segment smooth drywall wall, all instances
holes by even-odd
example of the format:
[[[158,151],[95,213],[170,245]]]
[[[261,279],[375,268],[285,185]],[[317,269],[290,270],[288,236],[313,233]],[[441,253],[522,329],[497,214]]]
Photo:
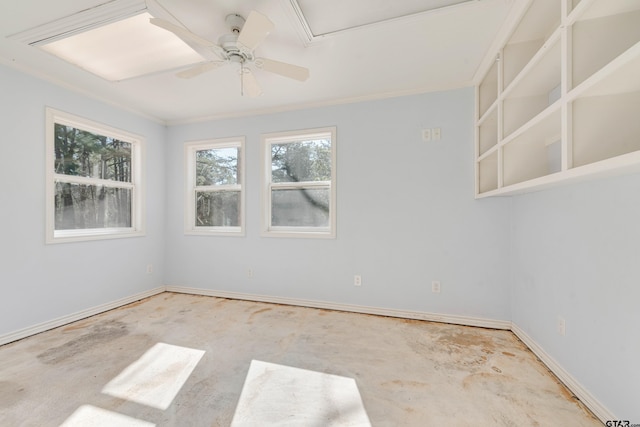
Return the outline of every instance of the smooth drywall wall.
[[[164,126],[38,79],[0,64],[0,120],[2,156],[0,163],[0,222],[2,229],[0,240],[0,335],[15,331],[123,298],[162,285],[164,214]],[[142,237],[62,244],[45,244],[45,106],[48,106],[144,136],[146,140],[146,236]],[[154,273],[148,275],[145,267],[153,263]]]
[[[508,201],[504,199],[474,200],[473,147],[473,88],[274,114],[174,126],[168,129],[167,166],[167,187],[166,284],[272,296],[508,320],[508,272],[509,218]],[[260,237],[260,134],[321,127],[337,126],[337,238],[333,240]],[[184,234],[184,143],[190,141],[235,136],[246,136],[246,237],[189,236]],[[442,140],[428,142],[422,141],[421,128],[441,128]],[[440,280],[442,287],[441,294],[431,293],[431,280]],[[362,275],[362,287],[354,287],[354,274]],[[254,277],[247,278],[247,268],[253,269]]]
[[[515,197],[513,201],[512,302],[512,321],[540,345],[594,396],[620,419],[640,422],[640,367],[638,363],[640,349],[640,175],[631,175],[586,183]],[[563,337],[557,330],[558,316],[566,321],[566,333]]]

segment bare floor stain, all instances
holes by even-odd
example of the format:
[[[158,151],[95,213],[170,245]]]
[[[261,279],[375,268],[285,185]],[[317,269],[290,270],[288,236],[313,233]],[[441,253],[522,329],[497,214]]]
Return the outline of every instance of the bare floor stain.
[[[255,311],[251,314],[248,320],[249,324],[250,323],[254,320],[255,316],[268,312],[272,310],[272,308],[266,307],[268,308],[263,308]]]
[[[0,347],[0,425],[60,426],[80,405],[94,405],[163,427],[190,425],[228,426],[233,418],[252,360],[256,360],[354,379],[372,425],[420,427],[434,425],[476,426],[565,425],[596,426],[602,425],[511,332],[395,318],[203,296],[163,293],[84,320]],[[102,388],[158,342],[205,351],[204,355],[167,410],[161,410],[103,395]],[[327,425],[320,422],[306,425]]]
[[[19,384],[14,382],[8,381],[0,381],[0,408],[6,408],[10,407],[14,405],[21,400],[26,397],[27,393],[25,388]]]
[[[56,347],[51,348],[36,356],[40,361],[46,364],[56,364],[76,355],[91,349],[99,345],[103,345],[113,340],[128,334],[129,332],[125,323],[117,321],[108,321],[91,327],[82,335]]]
[[[455,330],[446,331],[446,332],[438,338],[438,342],[449,347],[449,348],[458,349],[473,346],[482,347],[482,351],[485,353],[493,353],[495,350],[495,345],[494,340],[484,334],[481,334],[480,331],[471,333],[471,332]]]

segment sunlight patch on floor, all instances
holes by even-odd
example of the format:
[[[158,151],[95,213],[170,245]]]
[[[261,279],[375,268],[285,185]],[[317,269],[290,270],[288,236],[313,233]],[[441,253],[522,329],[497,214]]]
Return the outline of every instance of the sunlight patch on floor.
[[[167,409],[202,357],[205,351],[161,343],[157,343],[138,359],[126,368],[103,388],[102,392],[108,395],[149,406],[163,410]]]
[[[340,376],[253,360],[250,366],[232,422],[232,427],[259,426],[275,425],[280,426],[371,426],[356,383],[354,379]]]
[[[134,418],[118,413],[110,411],[90,405],[82,405],[59,427],[111,427],[115,426],[122,427],[154,427],[156,424]]]

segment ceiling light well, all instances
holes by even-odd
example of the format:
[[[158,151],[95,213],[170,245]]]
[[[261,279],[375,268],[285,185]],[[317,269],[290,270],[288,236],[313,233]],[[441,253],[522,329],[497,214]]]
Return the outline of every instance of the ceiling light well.
[[[115,0],[74,14],[9,37],[38,48],[109,81],[119,81],[183,67],[201,62],[205,59],[182,40],[173,34],[150,24],[149,19],[155,16],[157,11],[150,12],[146,0]]]
[[[401,2],[390,2],[386,0],[354,0],[347,2],[340,0],[325,0],[321,2],[313,0],[288,0],[295,16],[303,28],[308,43],[327,36],[372,26],[427,13],[467,3],[475,2],[480,0],[405,0]]]

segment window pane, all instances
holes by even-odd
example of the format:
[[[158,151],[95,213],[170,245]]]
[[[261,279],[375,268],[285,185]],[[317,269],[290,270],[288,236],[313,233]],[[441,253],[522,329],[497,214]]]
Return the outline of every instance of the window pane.
[[[292,143],[272,144],[271,149],[272,171],[272,182],[293,182],[316,181],[331,181],[331,143],[330,139],[320,139]]]
[[[272,190],[272,215],[271,222],[272,226],[307,227],[329,227],[329,209],[330,189],[322,189],[280,189]]]
[[[216,192],[196,192],[196,227],[238,227],[241,225],[240,216],[240,192],[230,191],[220,191]]]
[[[234,147],[232,148],[226,148],[202,150],[196,152],[196,186],[217,185],[227,185],[240,184],[238,177],[238,168],[239,148]]]
[[[55,187],[55,230],[115,228],[132,227],[131,207],[132,199],[132,190],[91,185],[84,185],[56,182]]]
[[[55,133],[55,173],[69,175],[111,180],[122,182],[131,182],[131,164],[132,144],[105,136],[96,134],[69,126],[55,123],[54,127]]]

